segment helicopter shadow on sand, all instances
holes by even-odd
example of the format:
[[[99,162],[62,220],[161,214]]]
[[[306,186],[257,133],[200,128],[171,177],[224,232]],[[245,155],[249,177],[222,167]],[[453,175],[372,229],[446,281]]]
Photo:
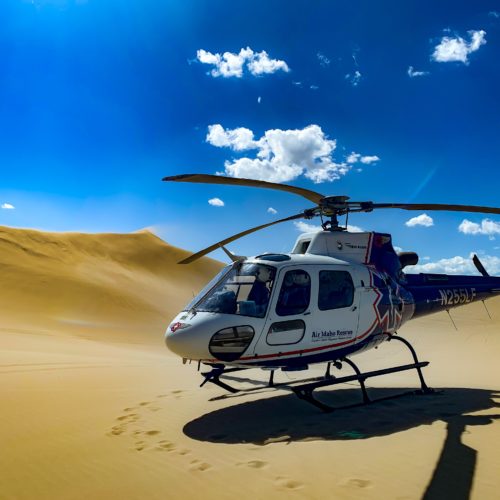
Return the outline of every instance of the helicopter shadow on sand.
[[[209,442],[231,444],[252,443],[256,445],[270,445],[277,442],[287,442],[321,440],[333,441],[342,440],[356,440],[389,435],[439,421],[446,422],[447,433],[432,476],[422,497],[426,499],[448,498],[469,499],[477,460],[477,451],[462,443],[462,436],[468,426],[488,425],[500,418],[500,412],[478,415],[470,414],[500,408],[500,391],[468,388],[448,388],[437,394],[414,396],[407,395],[396,398],[379,401],[374,404],[339,410],[326,414],[300,401],[292,394],[250,401],[222,408],[203,415],[187,423],[183,430],[184,434],[193,439]],[[358,403],[360,399],[359,389],[353,389],[317,392],[321,400],[335,406],[345,406]],[[411,391],[403,388],[373,388],[368,391],[372,399],[386,398],[396,393]]]

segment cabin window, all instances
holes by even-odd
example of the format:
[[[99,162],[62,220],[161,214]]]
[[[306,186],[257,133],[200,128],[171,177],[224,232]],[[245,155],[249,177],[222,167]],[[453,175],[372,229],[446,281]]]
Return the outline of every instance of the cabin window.
[[[284,321],[273,323],[269,329],[267,336],[267,343],[270,345],[284,345],[295,344],[301,341],[304,335],[305,329],[305,323],[301,320],[291,320],[287,321]]]
[[[328,310],[348,307],[352,305],[354,297],[354,285],[350,273],[345,271],[320,271],[319,276],[319,287],[318,306],[320,310]]]
[[[291,270],[285,274],[279,295],[276,307],[276,313],[281,316],[295,315],[303,313],[308,308],[310,300],[311,280],[309,274],[302,270]]]

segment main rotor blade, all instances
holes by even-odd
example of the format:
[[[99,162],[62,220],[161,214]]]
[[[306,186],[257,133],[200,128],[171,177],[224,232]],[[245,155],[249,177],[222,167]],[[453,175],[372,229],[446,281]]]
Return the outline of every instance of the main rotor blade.
[[[408,210],[437,210],[465,212],[472,212],[483,213],[500,214],[500,208],[492,207],[475,206],[465,205],[432,204],[417,204],[383,203],[374,203],[369,206],[374,209],[381,208],[398,208]]]
[[[179,264],[188,264],[217,249],[242,237],[249,234],[268,227],[284,222],[306,217],[304,213],[300,213],[295,215],[272,222],[261,225],[244,231],[229,237],[214,244],[194,254],[179,262]]]
[[[299,195],[316,204],[319,204],[320,200],[324,198],[322,194],[306,189],[289,185],[250,179],[237,178],[205,174],[182,174],[184,175],[169,176],[162,179],[164,181],[201,183],[231,185],[235,185],[264,188],[284,191]]]

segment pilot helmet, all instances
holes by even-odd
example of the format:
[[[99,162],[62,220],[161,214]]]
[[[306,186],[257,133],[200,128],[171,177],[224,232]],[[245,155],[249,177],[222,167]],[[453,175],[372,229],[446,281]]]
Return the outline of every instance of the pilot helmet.
[[[264,266],[257,266],[255,274],[257,282],[258,281],[260,281],[265,283],[269,281],[271,278],[271,271],[268,267]]]

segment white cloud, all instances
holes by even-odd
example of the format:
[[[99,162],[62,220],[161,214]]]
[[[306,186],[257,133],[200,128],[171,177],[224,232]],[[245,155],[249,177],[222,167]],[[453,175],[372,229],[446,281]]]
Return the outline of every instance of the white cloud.
[[[310,85],[310,89],[313,90],[318,90],[319,88],[319,86],[315,85]]]
[[[246,128],[242,127],[230,130],[231,129],[225,129],[219,124],[215,124],[208,127],[208,133],[205,140],[212,145],[218,147],[228,147],[236,151],[241,151],[256,148],[258,147],[258,143],[254,139],[254,135],[252,131]]]
[[[12,210],[16,208],[11,204],[9,203],[3,203],[1,206],[2,209]]]
[[[363,156],[358,153],[352,152],[347,156],[346,161],[349,164],[353,164],[359,162],[363,163],[364,164],[370,164],[379,161],[380,159],[379,157],[375,155],[369,156]]]
[[[480,235],[487,235],[492,236],[496,234],[500,234],[500,224],[487,218],[482,220],[480,224],[472,222],[466,219],[462,221],[458,228],[459,231],[465,234]]]
[[[467,32],[470,36],[470,41],[468,42],[460,36],[450,37],[446,36],[441,39],[440,43],[436,46],[432,55],[431,59],[437,62],[461,62],[467,65],[469,54],[478,50],[480,46],[486,44],[485,36],[486,32],[483,30],[474,30]]]
[[[313,232],[317,232],[322,231],[322,227],[317,225],[311,224],[301,221],[294,221],[294,224],[297,230],[302,233]]]
[[[297,230],[303,233],[312,232],[318,232],[323,230],[321,226],[308,223],[301,221],[294,221],[294,224]],[[362,228],[352,225],[347,225],[348,232],[365,232]]]
[[[298,81],[292,81],[292,84],[296,86],[300,86],[298,87],[302,86],[302,82]]]
[[[318,125],[310,125],[302,129],[292,129],[286,130],[276,129],[268,130],[257,142],[252,131],[246,128],[224,129],[220,124],[210,125],[206,140],[211,144],[218,147],[228,147],[234,151],[257,150],[255,158],[244,157],[225,162],[225,174],[232,177],[258,179],[273,182],[284,182],[292,180],[302,175],[316,183],[337,180],[351,169],[347,163],[334,163],[332,156],[336,146],[336,141],[327,137]]]
[[[278,213],[277,210],[272,207],[269,207],[267,210],[267,212],[274,215]]]
[[[370,164],[379,161],[380,159],[378,156],[374,155],[370,156],[362,156],[360,159],[361,163],[366,164]]]
[[[208,200],[208,203],[213,206],[217,207],[221,207],[225,206],[225,202],[218,198],[213,198]]]
[[[266,51],[254,52],[249,46],[245,49],[241,49],[239,53],[224,52],[223,54],[217,53],[213,53],[200,49],[197,52],[197,58],[201,63],[215,66],[210,72],[211,76],[216,77],[222,76],[226,78],[233,77],[242,78],[245,66],[252,75],[257,76],[265,74],[271,74],[280,71],[289,72],[289,67],[285,61],[274,59],[270,59]]]
[[[430,262],[423,264],[418,264],[414,266],[409,266],[405,268],[405,272],[410,273],[433,273],[456,274],[479,274],[472,261],[472,254],[467,258],[457,256],[450,258],[441,259],[435,262]],[[500,274],[500,257],[485,255],[481,257],[481,261],[489,274],[494,275]]]
[[[250,72],[255,76],[265,74],[271,74],[281,70],[287,72],[290,70],[286,62],[282,60],[270,59],[266,51],[263,51],[259,53],[255,53],[250,59],[247,66]],[[248,51],[252,49],[247,48]]]
[[[326,67],[330,65],[330,59],[320,52],[318,52],[317,55],[317,57],[321,66]]]
[[[490,11],[488,14],[489,17],[498,18],[500,17],[500,13],[496,11]]]
[[[257,101],[260,105],[262,98],[261,100],[261,96],[258,96]]]
[[[197,58],[201,63],[213,65],[216,67],[209,72],[213,77],[217,77],[221,76],[226,77],[242,77],[243,73],[243,64],[245,63],[247,55],[245,49],[241,49],[240,54],[235,54],[227,52],[221,55],[220,53],[213,54],[202,49],[197,51]]]
[[[413,227],[418,225],[422,226],[429,227],[434,225],[434,221],[431,217],[424,213],[418,216],[412,218],[405,222],[405,225],[409,227]]]
[[[353,73],[354,74],[349,73],[345,75],[345,79],[349,81],[350,82],[352,86],[357,87],[362,77],[361,71],[357,70]]]
[[[346,159],[347,163],[351,164],[354,163],[358,162],[361,156],[360,154],[353,152],[351,152],[347,157]]]
[[[430,72],[424,71],[418,71],[413,68],[413,66],[409,66],[407,72],[408,76],[411,78],[428,75],[429,73]]]

